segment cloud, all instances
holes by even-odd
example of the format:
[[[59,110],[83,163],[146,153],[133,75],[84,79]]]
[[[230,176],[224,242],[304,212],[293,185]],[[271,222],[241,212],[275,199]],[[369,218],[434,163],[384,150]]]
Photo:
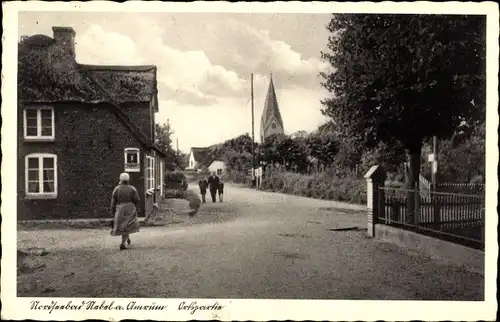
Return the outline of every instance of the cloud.
[[[142,15],[132,17],[119,17],[112,21],[91,20],[82,16],[81,21],[75,24],[77,47],[77,58],[80,63],[119,65],[155,64],[158,68],[159,107],[160,111],[157,115],[157,122],[165,122],[168,117],[175,131],[174,137],[179,138],[180,148],[187,152],[191,146],[210,145],[251,131],[250,73],[254,74],[255,137],[259,137],[261,116],[269,84],[269,74],[272,70],[278,100],[287,134],[302,130],[311,131],[323,122],[319,100],[325,97],[316,75],[328,66],[316,57],[306,57],[284,41],[272,38],[271,33],[233,19],[209,19],[195,23],[179,17],[175,23],[167,23],[161,19],[155,19]],[[52,23],[48,20],[43,27],[34,24],[30,27],[35,33],[42,28],[50,36]],[[294,42],[304,46],[304,36]]]
[[[148,34],[133,41],[129,36],[115,32],[105,30],[97,25],[93,25],[77,39],[77,55],[80,62],[96,64],[124,65],[143,64],[155,64],[158,68],[159,95],[161,99],[174,99],[182,103],[194,105],[204,105],[215,102],[217,98],[226,96],[233,97],[241,95],[245,87],[245,80],[240,79],[237,73],[212,63],[202,50],[182,51],[171,47],[163,43],[161,35],[162,29],[156,26],[150,26],[142,18],[135,23],[148,26]]]
[[[316,57],[307,58],[292,49],[290,45],[280,40],[272,39],[268,31],[258,29],[232,19],[216,22],[208,26],[207,35],[211,42],[219,45],[209,49],[208,54],[212,57],[216,57],[216,61],[224,62],[225,66],[232,69],[241,74],[257,73],[266,74],[273,73],[279,81],[275,86],[318,88],[319,83],[318,76],[320,72],[328,70],[328,63],[323,61]]]
[[[84,59],[80,62],[88,62],[96,64],[117,65],[144,64],[144,62],[139,49],[134,40],[127,36],[116,32],[105,32],[102,27],[98,25],[91,25],[85,33],[76,35],[75,44],[77,56],[77,60]]]

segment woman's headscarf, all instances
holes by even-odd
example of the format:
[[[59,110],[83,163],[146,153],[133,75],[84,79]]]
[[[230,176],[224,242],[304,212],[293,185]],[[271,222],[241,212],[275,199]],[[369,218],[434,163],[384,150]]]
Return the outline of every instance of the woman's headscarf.
[[[128,183],[130,179],[130,177],[128,173],[122,173],[121,175],[120,173],[119,182],[122,183]]]

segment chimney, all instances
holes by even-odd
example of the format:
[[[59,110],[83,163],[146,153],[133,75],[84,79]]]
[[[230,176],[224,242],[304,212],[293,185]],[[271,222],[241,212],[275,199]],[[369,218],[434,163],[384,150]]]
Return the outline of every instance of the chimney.
[[[69,55],[72,60],[76,60],[75,49],[75,32],[73,28],[69,27],[53,27],[52,30],[53,30],[54,38],[58,47],[68,55]]]

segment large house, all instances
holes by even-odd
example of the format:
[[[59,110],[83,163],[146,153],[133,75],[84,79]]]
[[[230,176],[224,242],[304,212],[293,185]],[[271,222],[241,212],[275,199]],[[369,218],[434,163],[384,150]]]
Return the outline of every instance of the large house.
[[[273,81],[271,76],[268,90],[265,101],[265,105],[262,113],[261,120],[261,126],[260,133],[261,143],[264,143],[265,139],[270,136],[274,134],[284,134],[284,126],[277,100],[274,87]]]
[[[75,55],[75,33],[72,28],[53,27],[53,37],[37,35],[22,38],[19,44],[18,75],[18,220],[36,219],[109,218],[111,194],[118,181],[120,173],[127,172],[131,177],[131,184],[137,188],[141,199],[140,216],[148,214],[163,195],[163,173],[165,166],[165,154],[154,145],[155,114],[158,110],[156,66],[91,66],[77,63]]]

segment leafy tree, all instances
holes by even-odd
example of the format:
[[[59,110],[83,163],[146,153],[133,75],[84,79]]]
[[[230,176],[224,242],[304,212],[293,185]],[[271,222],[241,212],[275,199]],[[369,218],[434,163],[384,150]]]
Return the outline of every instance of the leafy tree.
[[[475,181],[484,183],[485,173],[485,124],[483,123],[475,128],[471,131],[463,132],[461,131],[448,140],[439,141],[438,166],[437,178],[439,182],[470,182]],[[423,172],[426,177],[430,178],[431,174],[430,167],[424,157]],[[432,143],[430,142],[423,146],[427,153],[431,152]]]
[[[306,138],[305,143],[308,148],[308,154],[313,158],[317,160],[320,165],[328,166],[333,164],[334,161],[339,150],[339,143],[333,133],[326,133],[322,134],[316,133],[312,133]]]
[[[177,169],[182,167],[184,160],[183,156],[177,153],[174,149],[172,145],[172,136],[174,132],[170,124],[167,119],[167,123],[159,124],[155,124],[155,143],[166,155],[166,169],[169,171],[173,171]]]
[[[331,33],[328,44],[328,50],[321,54],[335,70],[328,73],[322,73],[324,87],[332,94],[322,102],[324,106],[323,113],[333,119],[337,128],[344,130],[344,134],[357,142],[375,147],[379,141],[390,144],[391,140],[396,140],[404,147],[410,163],[409,188],[415,188],[418,181],[422,143],[434,135],[440,138],[449,138],[464,120],[473,126],[485,118],[485,18],[481,16],[441,15],[393,15],[341,14],[333,16],[327,28]]]
[[[265,141],[261,148],[262,160],[268,163],[275,163],[283,165],[287,169],[295,169],[298,171],[304,171],[307,169],[308,159],[308,151],[304,139],[301,137],[292,138],[284,134],[273,134],[265,139]]]
[[[222,145],[222,149],[230,149],[243,153],[243,152],[252,153],[252,141],[251,137],[247,134],[246,134],[236,137],[236,138],[225,141]]]

